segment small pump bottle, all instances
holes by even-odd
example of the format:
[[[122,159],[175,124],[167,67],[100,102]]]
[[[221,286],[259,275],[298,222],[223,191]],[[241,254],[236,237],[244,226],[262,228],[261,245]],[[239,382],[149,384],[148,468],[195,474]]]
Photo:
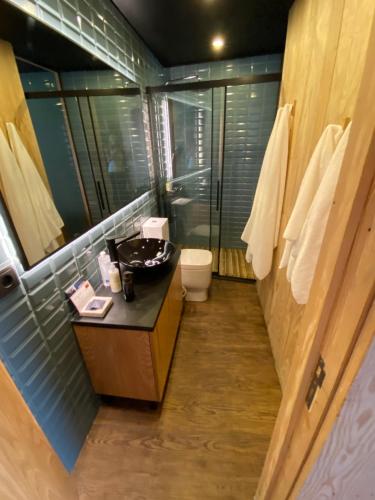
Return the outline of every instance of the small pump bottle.
[[[99,255],[98,260],[101,276],[103,285],[106,287],[110,287],[109,276],[109,270],[110,264],[111,264],[109,255],[104,251],[101,251]]]
[[[120,275],[119,270],[114,263],[111,263],[109,270],[109,278],[110,286],[112,293],[117,293],[121,292],[122,288]]]

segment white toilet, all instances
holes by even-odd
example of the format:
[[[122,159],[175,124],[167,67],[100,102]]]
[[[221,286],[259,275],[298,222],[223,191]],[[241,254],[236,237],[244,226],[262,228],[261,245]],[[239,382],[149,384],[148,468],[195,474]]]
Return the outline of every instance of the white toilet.
[[[186,291],[186,301],[203,301],[207,300],[209,287],[211,283],[212,267],[212,254],[209,250],[191,249],[183,249],[181,252],[181,260],[182,284]]]

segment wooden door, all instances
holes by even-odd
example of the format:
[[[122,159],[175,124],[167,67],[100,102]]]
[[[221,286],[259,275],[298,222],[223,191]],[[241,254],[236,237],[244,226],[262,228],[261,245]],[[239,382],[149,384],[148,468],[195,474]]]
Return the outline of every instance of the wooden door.
[[[375,51],[375,21],[372,26],[365,66],[355,108],[351,133],[335,195],[309,300],[301,321],[299,334],[283,398],[260,481],[256,498],[283,500],[299,493],[294,488],[328,412],[342,377],[347,371],[348,362],[352,365],[350,375],[352,382],[361,362],[359,355],[354,370],[351,362],[353,349],[357,344],[358,336],[373,299],[374,269],[373,265],[374,245],[374,219],[375,135],[375,102],[373,98],[375,91],[374,55]],[[326,377],[321,388],[317,392],[310,410],[307,410],[305,400],[320,357],[324,358]],[[364,354],[368,344],[361,347]]]
[[[371,416],[375,407],[374,378],[373,359],[375,351],[374,335],[375,325],[375,302],[374,302],[364,323],[349,362],[341,379],[332,401],[306,460],[290,495],[291,499],[319,498],[323,491],[327,486],[326,482],[322,480],[323,469],[326,477],[330,477],[337,498],[341,498],[345,495],[356,494],[355,498],[371,498],[371,488],[374,484],[370,469],[374,467],[372,458],[375,441],[375,430]],[[360,369],[353,384],[353,374],[357,373],[359,364]],[[342,460],[344,449],[347,453],[346,459]],[[346,489],[346,485],[350,485],[350,494]],[[363,421],[362,416],[367,425],[361,425]],[[367,347],[371,344],[366,356]],[[339,414],[340,421],[336,422]]]
[[[62,465],[30,411],[3,364],[0,361],[0,392],[1,396],[0,415],[0,499],[32,500],[46,500],[50,499],[63,500],[74,500],[78,498],[72,479]]]
[[[291,442],[283,463],[281,473],[272,493],[275,498],[281,499],[288,498],[300,473],[304,467],[321,425],[324,421],[341,380],[345,373],[354,348],[360,335],[364,321],[368,316],[369,311],[374,300],[374,266],[375,244],[375,219],[375,184],[373,183],[347,264],[342,283],[329,319],[326,332],[319,351],[320,358],[324,361],[324,378],[321,388],[317,390],[309,409],[307,403],[302,405]],[[357,361],[358,368],[370,345],[372,336],[367,334],[366,342],[362,342],[361,350],[362,356]],[[351,369],[352,377],[356,375],[356,370]]]

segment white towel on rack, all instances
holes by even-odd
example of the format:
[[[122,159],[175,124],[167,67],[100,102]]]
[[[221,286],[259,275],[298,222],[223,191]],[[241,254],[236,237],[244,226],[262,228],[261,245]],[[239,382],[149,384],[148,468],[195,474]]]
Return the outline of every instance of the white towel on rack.
[[[1,129],[0,130],[0,175],[4,193],[4,198],[9,212],[26,256],[30,264],[34,263],[46,256],[44,250],[40,237],[38,223],[30,197],[29,190],[15,157]]]
[[[302,181],[299,190],[295,204],[284,232],[283,237],[286,240],[282,257],[280,263],[279,268],[287,267],[287,277],[289,281],[293,268],[295,260],[295,256],[293,249],[296,244],[299,237],[309,209],[337,145],[343,133],[342,126],[330,124],[326,127],[321,136],[315,148],[307,167]]]
[[[44,183],[33,161],[25,147],[13,123],[6,123],[11,148],[17,160],[18,164],[30,193],[30,197],[38,223],[40,237],[44,249],[47,254],[59,247],[55,239],[62,235],[61,228],[65,225],[57,210],[51,196]]]
[[[307,303],[319,256],[331,208],[334,198],[336,188],[350,134],[351,124],[349,124],[342,136],[328,165],[322,179],[306,217],[297,244],[293,247],[292,254],[295,260],[290,278],[292,293],[297,303],[302,304]]]
[[[286,104],[278,110],[273,128],[264,157],[250,216],[241,237],[244,242],[248,244],[246,255],[246,260],[251,263],[256,277],[261,280],[268,275],[272,267],[273,251],[277,245],[282,207],[284,196],[288,154],[291,104]]]

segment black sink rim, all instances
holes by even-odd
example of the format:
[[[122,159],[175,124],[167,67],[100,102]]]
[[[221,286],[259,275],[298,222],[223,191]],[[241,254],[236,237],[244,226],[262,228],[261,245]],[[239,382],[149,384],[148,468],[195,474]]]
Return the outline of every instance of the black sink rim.
[[[140,238],[126,241],[125,241],[118,245],[117,250],[119,261],[128,269],[132,271],[149,271],[161,268],[168,264],[176,251],[174,244],[168,240],[153,238]]]

